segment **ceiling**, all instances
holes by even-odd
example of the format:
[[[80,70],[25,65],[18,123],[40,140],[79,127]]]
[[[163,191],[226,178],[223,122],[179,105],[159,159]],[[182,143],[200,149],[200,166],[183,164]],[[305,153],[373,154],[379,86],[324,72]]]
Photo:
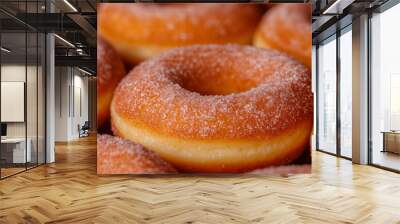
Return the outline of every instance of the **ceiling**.
[[[2,45],[12,50],[7,58],[20,58],[26,54],[25,49],[25,40],[28,44],[28,58],[35,58],[29,54],[36,52],[36,41],[31,43],[33,36],[28,34],[27,41],[25,38],[25,31],[53,32],[62,38],[55,38],[56,52],[56,64],[61,65],[73,65],[85,67],[92,71],[96,71],[96,49],[97,39],[96,35],[97,21],[96,2],[116,2],[108,0],[16,0],[0,0],[0,24],[2,32]],[[359,13],[381,5],[388,0],[312,0],[313,15],[312,19],[313,25],[313,42],[335,31],[332,27],[339,21],[343,21],[346,16],[353,16]],[[292,0],[291,2],[309,2]],[[351,22],[351,17],[346,20]],[[130,0],[124,0],[121,2],[126,2]],[[140,0],[146,2],[150,2],[147,0]]]
[[[363,13],[368,13],[366,12],[372,11],[389,1],[390,0],[312,0],[313,8],[313,22],[312,26],[313,34],[313,43],[315,44],[328,37],[335,33],[336,31],[341,29],[352,23],[352,19],[358,16]]]
[[[16,0],[0,0],[0,24],[2,32],[2,45],[12,51],[7,54],[7,59],[15,62],[19,60],[23,60],[26,54],[28,59],[36,57],[36,52],[44,46],[40,45],[38,50],[36,37],[37,33],[50,32],[57,34],[55,42],[56,65],[68,65],[79,66],[95,73],[96,67],[96,30],[97,24],[96,13],[96,0],[46,0]],[[36,34],[28,34],[33,31]],[[2,51],[2,56],[6,53]],[[2,57],[4,62],[6,57]]]

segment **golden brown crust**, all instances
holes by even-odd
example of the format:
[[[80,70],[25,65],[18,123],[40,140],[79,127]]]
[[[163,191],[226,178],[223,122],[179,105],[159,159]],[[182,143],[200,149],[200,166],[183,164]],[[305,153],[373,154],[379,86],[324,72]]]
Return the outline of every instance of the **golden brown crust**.
[[[279,135],[259,140],[255,139],[249,140],[191,140],[164,135],[159,132],[152,131],[139,126],[135,126],[123,117],[119,117],[112,109],[112,114],[113,129],[115,134],[123,138],[138,142],[158,153],[164,159],[169,162],[182,171],[189,172],[218,173],[229,173],[244,172],[263,167],[289,164],[300,156],[304,150],[308,149],[312,123],[306,121],[302,124],[295,125],[292,129],[281,133]]]
[[[195,44],[223,44],[227,43],[250,44],[252,40],[252,37],[262,13],[257,5],[241,4],[194,4],[116,4],[103,4],[99,11],[99,34],[113,45],[127,60],[136,62],[144,60],[170,48]]]
[[[280,4],[270,9],[263,17],[260,23],[254,38],[254,44],[259,47],[272,48],[285,52],[301,62],[310,68],[311,68],[311,53],[312,49],[311,36],[311,4],[295,4],[292,3],[288,4]]]
[[[155,153],[146,149],[142,146],[121,138],[107,135],[97,135],[97,173],[100,174],[160,174],[175,173],[177,172],[173,166],[163,160]]]
[[[193,172],[241,172],[266,166],[287,164],[297,158],[309,142],[313,117],[313,98],[311,90],[311,77],[307,68],[291,58],[276,51],[236,45],[196,45],[188,47],[171,50],[158,57],[140,64],[125,77],[116,90],[111,107],[112,124],[115,134],[139,143],[159,153],[161,157],[183,170]]]
[[[97,48],[97,110],[97,114],[98,126],[100,127],[109,119],[110,115],[109,109],[111,102],[114,90],[118,84],[121,79],[125,76],[126,72],[123,64],[121,60],[114,50],[105,42],[99,38]]]
[[[137,125],[172,136],[188,139],[263,139],[267,136],[273,136],[293,126],[306,120],[312,120],[312,106],[311,77],[307,68],[296,61],[276,51],[237,45],[196,45],[172,50],[152,60],[147,61],[134,68],[123,80],[116,90],[112,106],[117,114]]]

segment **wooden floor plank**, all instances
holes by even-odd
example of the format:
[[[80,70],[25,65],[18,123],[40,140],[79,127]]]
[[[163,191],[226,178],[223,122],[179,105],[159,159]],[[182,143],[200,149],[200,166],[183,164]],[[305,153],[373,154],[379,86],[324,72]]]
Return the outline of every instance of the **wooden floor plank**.
[[[173,176],[96,176],[96,145],[95,136],[66,144],[56,144],[56,163],[40,167],[0,181],[0,223],[180,223],[400,223],[400,175],[368,166],[355,165],[348,161],[318,152],[313,152],[313,173],[286,177],[245,175],[241,176],[191,176],[187,175]]]

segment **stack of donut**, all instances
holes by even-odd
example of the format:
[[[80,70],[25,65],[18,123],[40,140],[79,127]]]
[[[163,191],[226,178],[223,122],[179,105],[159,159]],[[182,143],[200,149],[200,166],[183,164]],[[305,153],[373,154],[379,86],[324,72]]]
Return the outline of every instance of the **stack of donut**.
[[[281,4],[271,7],[265,12],[265,7],[255,4],[100,4],[98,18],[99,39],[98,54],[98,124],[105,126],[111,121],[112,131],[115,136],[98,135],[98,174],[130,173],[174,173],[178,172],[217,173],[251,172],[272,169],[299,172],[294,168],[277,169],[273,167],[288,165],[304,157],[309,158],[309,144],[313,123],[313,96],[311,90],[311,9],[309,4]],[[133,67],[129,73],[125,72],[124,64]]]

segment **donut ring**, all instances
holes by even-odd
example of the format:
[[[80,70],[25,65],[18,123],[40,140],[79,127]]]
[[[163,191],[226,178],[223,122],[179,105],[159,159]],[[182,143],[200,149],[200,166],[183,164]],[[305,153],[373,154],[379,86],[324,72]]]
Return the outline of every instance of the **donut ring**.
[[[169,164],[163,160],[156,154],[142,147],[142,146],[120,138],[108,135],[97,135],[97,173],[100,174],[157,174],[176,173],[176,170]]]
[[[217,44],[233,43],[240,44],[251,44],[253,35],[259,21],[262,15],[262,11],[257,5],[239,4],[198,4],[194,3],[176,4],[101,4],[99,11],[99,34],[111,44],[128,61],[132,63],[136,63],[149,58],[167,49],[183,46],[197,44],[208,44],[212,43]]]
[[[172,50],[160,56],[142,63],[131,71],[121,82],[115,92],[111,107],[111,117],[114,134],[143,145],[156,152],[164,159],[182,171],[193,172],[242,172],[267,166],[287,164],[297,158],[309,143],[313,120],[313,98],[311,90],[311,77],[307,68],[300,63],[276,51],[237,45],[197,45]]]
[[[99,38],[98,40],[97,57],[97,118],[98,126],[101,127],[108,119],[109,121],[110,114],[109,110],[112,98],[113,92],[119,82],[126,74],[124,66],[121,60],[114,50],[105,42]]]
[[[311,68],[311,57],[312,47],[311,38],[312,34],[311,29],[311,4],[295,4],[291,3],[289,4],[278,4],[277,6],[273,7],[263,16],[254,38],[254,45],[258,47],[277,49],[277,50],[282,51],[290,55],[304,64],[309,68]]]

